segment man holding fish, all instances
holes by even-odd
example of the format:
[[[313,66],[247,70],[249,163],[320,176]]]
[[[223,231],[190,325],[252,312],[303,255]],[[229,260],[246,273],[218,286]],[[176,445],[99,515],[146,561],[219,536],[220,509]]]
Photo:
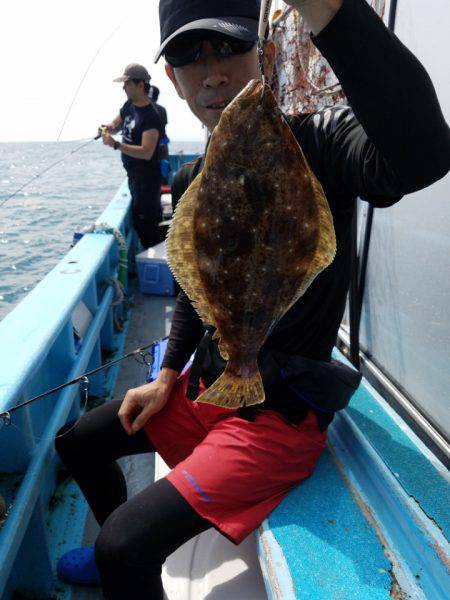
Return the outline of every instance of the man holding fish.
[[[177,207],[168,242],[169,261],[183,290],[177,301],[168,346],[159,377],[154,382],[129,391],[122,402],[110,402],[86,414],[67,435],[57,439],[58,452],[80,486],[102,528],[94,550],[105,598],[162,598],[161,567],[166,557],[193,536],[213,526],[237,545],[263,521],[292,488],[311,475],[325,444],[326,431],[334,412],[346,405],[360,378],[330,358],[344,309],[350,274],[350,232],[357,196],[377,207],[387,207],[444,176],[450,167],[450,136],[431,82],[422,65],[385,26],[364,0],[298,0],[291,2],[311,29],[313,41],[332,66],[352,107],[334,107],[314,114],[282,117],[269,88],[261,86],[257,47],[260,6],[258,0],[160,0],[161,46],[156,57],[165,56],[167,74],[194,114],[213,132],[206,157],[179,173],[177,187],[186,190]],[[157,451],[172,469],[170,474],[127,501],[125,480],[115,460],[123,455]],[[263,44],[264,79],[270,81],[276,53],[271,40]],[[179,374],[194,350],[198,350],[190,373]]]

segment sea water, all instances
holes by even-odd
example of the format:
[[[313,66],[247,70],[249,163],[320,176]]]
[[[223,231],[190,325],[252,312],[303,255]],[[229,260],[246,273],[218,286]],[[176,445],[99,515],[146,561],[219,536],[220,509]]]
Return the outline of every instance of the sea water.
[[[39,177],[0,208],[0,320],[58,263],[70,248],[74,229],[94,222],[107,206],[125,177],[119,153],[97,141],[92,143],[72,154],[70,153],[82,145],[83,141],[67,142],[28,142],[0,143],[0,203],[24,183],[53,163],[67,156],[64,161]],[[202,142],[174,142],[170,147],[171,152],[193,153],[203,151]]]

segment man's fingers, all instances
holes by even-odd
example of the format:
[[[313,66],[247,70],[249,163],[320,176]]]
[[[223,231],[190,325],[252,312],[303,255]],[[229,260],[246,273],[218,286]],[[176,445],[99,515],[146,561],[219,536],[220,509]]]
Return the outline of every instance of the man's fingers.
[[[118,416],[126,432],[130,435],[134,433],[132,426],[133,421],[140,408],[134,401],[133,396],[130,392],[127,392],[118,413]]]
[[[147,421],[152,415],[154,411],[153,408],[153,402],[144,408],[141,412],[134,420],[132,424],[132,432],[135,433],[143,427]]]
[[[127,434],[132,435],[134,432],[132,426],[132,420],[129,414],[121,415],[119,413],[119,418],[123,427],[125,430]]]

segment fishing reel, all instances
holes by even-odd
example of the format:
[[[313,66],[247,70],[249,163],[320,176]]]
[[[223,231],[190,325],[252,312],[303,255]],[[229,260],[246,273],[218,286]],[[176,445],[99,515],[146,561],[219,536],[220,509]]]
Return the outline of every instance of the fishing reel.
[[[0,528],[3,523],[1,522],[5,519],[7,511],[7,507],[5,499],[0,494]]]
[[[97,137],[96,135],[95,139],[98,139],[103,135],[109,132],[107,127],[102,125],[103,126],[99,126],[97,132]]]
[[[9,412],[10,411],[6,411],[2,413],[0,413],[0,430],[3,426],[7,426],[10,425],[11,421],[11,416]]]

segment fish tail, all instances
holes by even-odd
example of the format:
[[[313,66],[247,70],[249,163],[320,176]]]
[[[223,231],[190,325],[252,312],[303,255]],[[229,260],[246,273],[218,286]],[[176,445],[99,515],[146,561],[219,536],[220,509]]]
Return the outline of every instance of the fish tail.
[[[223,374],[199,397],[197,401],[232,409],[262,403],[265,399],[265,395],[262,381],[258,368],[248,377],[241,377],[231,373],[227,366]]]

